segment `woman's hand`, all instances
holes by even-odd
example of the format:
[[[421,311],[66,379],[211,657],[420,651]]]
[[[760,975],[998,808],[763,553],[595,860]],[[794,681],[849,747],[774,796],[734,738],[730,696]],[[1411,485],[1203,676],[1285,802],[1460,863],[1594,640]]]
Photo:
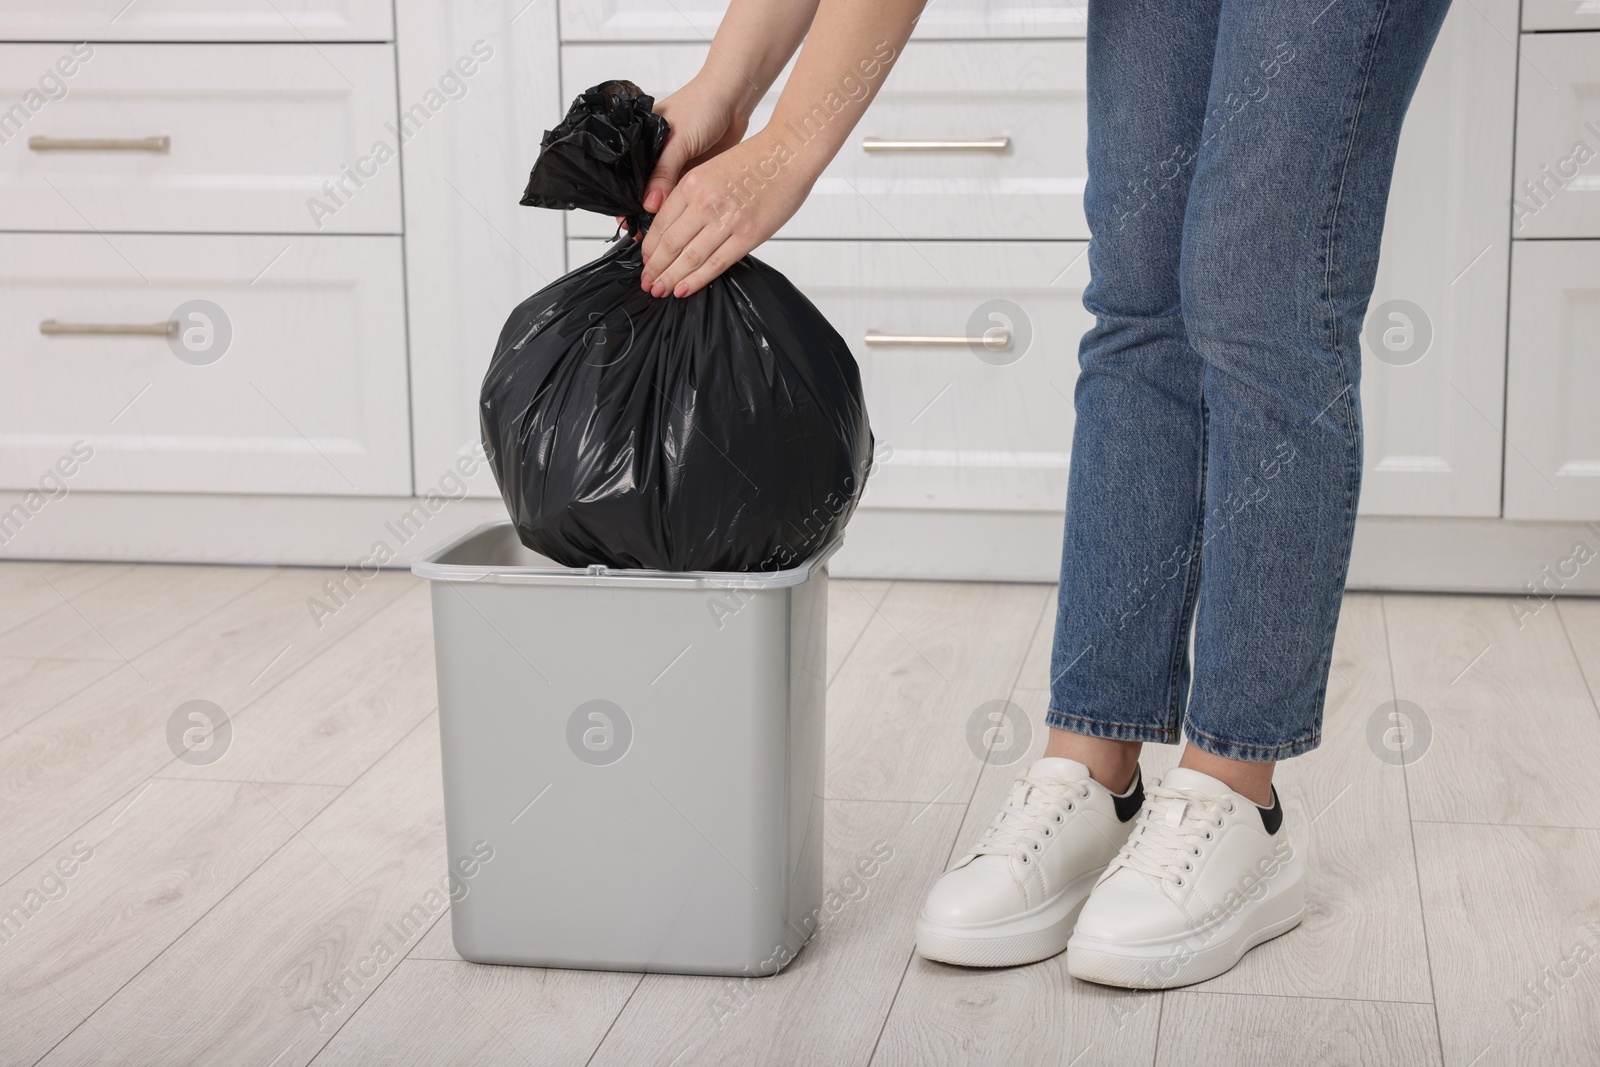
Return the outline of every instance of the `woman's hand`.
[[[764,130],[748,140],[713,155],[688,171],[665,198],[643,242],[644,268],[640,285],[654,296],[685,297],[697,291],[775,233],[799,209],[817,176],[778,138]]]
[[[657,103],[653,110],[668,121],[670,134],[662,153],[647,183],[643,204],[646,212],[657,213],[684,172],[739,143],[747,130],[749,115],[739,113],[735,101],[723,86],[712,84],[704,77],[699,77]]]
[[[736,95],[725,85],[719,84],[703,74],[654,105],[653,112],[667,119],[670,130],[668,139],[646,186],[642,203],[645,211],[652,214],[658,211],[685,170],[737,144],[748,127],[749,116],[740,112]],[[625,218],[617,216],[618,225],[625,225]]]

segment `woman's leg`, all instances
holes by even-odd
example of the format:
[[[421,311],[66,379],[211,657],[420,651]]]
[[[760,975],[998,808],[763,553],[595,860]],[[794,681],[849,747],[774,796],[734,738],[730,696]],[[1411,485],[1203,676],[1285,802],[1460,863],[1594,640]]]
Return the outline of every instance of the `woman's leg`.
[[[1195,155],[1183,227],[1180,279],[1183,319],[1190,344],[1202,359],[1203,501],[1195,544],[1200,559],[1193,681],[1183,728],[1190,742],[1181,765],[1150,789],[1136,825],[1083,906],[1068,947],[1069,974],[1109,985],[1168,988],[1208,979],[1231,968],[1247,950],[1298,925],[1305,911],[1304,865],[1269,783],[1272,762],[1316,747],[1335,626],[1341,601],[1360,482],[1359,332],[1373,280],[1400,124],[1448,0],[1393,5],[1383,0],[1291,0],[1223,0],[1204,132]]]
[[[1091,4],[1088,34],[1088,181],[1084,204],[1091,232],[1091,281],[1083,300],[1097,321],[1082,341],[1057,621],[1052,654],[1049,755],[1078,760],[1102,785],[1121,791],[1133,774],[1142,741],[1178,741],[1188,685],[1187,645],[1198,582],[1204,483],[1202,400],[1204,363],[1189,341],[1182,318],[1180,276],[1181,234],[1196,151],[1202,140],[1221,2],[1176,4],[1140,1]]]
[[[1098,321],[1082,345],[1061,592],[1053,655],[1050,747],[1014,784],[1005,804],[968,852],[932,888],[917,921],[917,950],[926,958],[977,966],[1016,965],[1050,957],[1065,949],[1084,901],[1123,843],[1145,797],[1134,775],[1140,741],[1177,739],[1185,684],[1185,642],[1196,589],[1194,566],[1175,560],[1194,545],[1200,515],[1202,362],[1187,341],[1181,315],[1179,275],[1182,221],[1192,160],[1181,153],[1199,138],[1221,0],[1176,4],[1163,0],[1098,0],[1090,6],[1088,40],[1090,283],[1084,300]]]
[[[1225,0],[1220,23],[1204,134],[1198,148],[1183,226],[1181,280],[1183,317],[1190,343],[1204,360],[1205,478],[1193,682],[1184,729],[1193,748],[1228,761],[1264,762],[1296,756],[1318,745],[1327,677],[1350,551],[1362,465],[1359,387],[1361,325],[1373,284],[1400,125],[1449,0],[1345,0],[1330,12],[1327,0],[1289,0],[1271,5]]]

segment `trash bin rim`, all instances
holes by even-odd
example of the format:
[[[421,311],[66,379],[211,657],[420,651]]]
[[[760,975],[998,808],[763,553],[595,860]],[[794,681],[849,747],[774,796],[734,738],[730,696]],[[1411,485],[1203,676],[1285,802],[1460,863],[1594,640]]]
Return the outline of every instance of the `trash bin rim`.
[[[486,521],[464,531],[418,558],[411,566],[412,574],[430,581],[497,584],[625,586],[682,589],[766,589],[790,587],[804,583],[842,546],[845,536],[841,533],[806,561],[793,568],[763,572],[722,572],[704,571],[676,572],[653,570],[613,569],[599,565],[583,568],[489,564],[477,565],[444,563],[440,561],[464,545],[498,528],[508,529],[513,525],[509,519]]]

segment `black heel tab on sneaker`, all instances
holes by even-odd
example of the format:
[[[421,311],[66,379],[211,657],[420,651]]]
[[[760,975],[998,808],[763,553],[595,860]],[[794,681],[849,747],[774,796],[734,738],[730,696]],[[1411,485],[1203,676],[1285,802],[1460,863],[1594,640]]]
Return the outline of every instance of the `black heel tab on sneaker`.
[[[1264,828],[1269,835],[1275,835],[1280,829],[1283,819],[1283,811],[1280,799],[1274,785],[1272,789],[1273,803],[1270,809],[1256,806],[1261,818]]]
[[[1144,791],[1142,787],[1142,768],[1136,768],[1135,779],[1124,794],[1112,794],[1116,816],[1119,821],[1125,823],[1134,818],[1142,808],[1144,800]]]

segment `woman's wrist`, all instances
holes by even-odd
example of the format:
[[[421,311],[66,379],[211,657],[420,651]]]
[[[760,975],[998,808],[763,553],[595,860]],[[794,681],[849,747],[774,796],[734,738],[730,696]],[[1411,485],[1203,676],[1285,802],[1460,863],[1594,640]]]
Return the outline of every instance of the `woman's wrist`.
[[[747,123],[764,95],[766,87],[760,86],[734,67],[713,48],[701,69],[695,77],[695,82],[715,100],[727,107],[735,118]]]
[[[808,114],[792,114],[780,106],[756,135],[774,147],[773,151],[783,159],[784,168],[803,178],[807,188],[814,184],[836,155],[839,146],[832,135],[821,135],[808,120],[812,117]]]

